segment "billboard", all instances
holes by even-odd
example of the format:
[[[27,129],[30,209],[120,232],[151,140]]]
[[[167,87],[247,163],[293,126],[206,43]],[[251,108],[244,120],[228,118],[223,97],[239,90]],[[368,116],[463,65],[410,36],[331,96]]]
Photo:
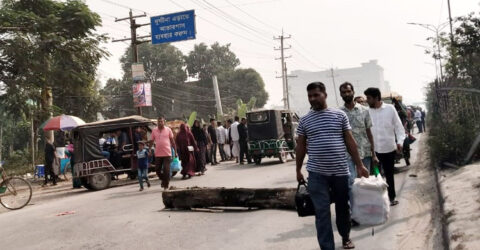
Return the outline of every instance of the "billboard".
[[[133,85],[133,99],[134,107],[141,107],[152,106],[152,105],[151,84],[147,82],[142,82],[144,83],[137,83]]]
[[[185,40],[195,39],[195,10],[190,10],[188,11],[180,12],[164,15],[151,17],[151,36],[152,44],[166,43]]]

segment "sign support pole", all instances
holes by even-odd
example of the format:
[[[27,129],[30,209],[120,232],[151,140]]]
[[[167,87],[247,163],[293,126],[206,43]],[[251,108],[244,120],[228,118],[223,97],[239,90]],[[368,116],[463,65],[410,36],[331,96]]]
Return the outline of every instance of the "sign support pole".
[[[112,42],[118,42],[130,40],[131,41],[132,53],[133,63],[138,63],[138,54],[137,45],[147,42],[151,41],[149,40],[141,40],[143,41],[136,40],[139,38],[146,38],[151,36],[147,36],[137,37],[136,29],[143,26],[148,25],[150,25],[150,23],[144,24],[136,24],[136,22],[135,18],[144,17],[146,17],[146,14],[139,15],[133,16],[131,8],[129,12],[129,17],[117,19],[116,17],[115,22],[126,20],[130,20],[131,37],[129,38],[113,40]],[[141,107],[138,107],[137,110],[138,115],[142,116],[142,111]]]

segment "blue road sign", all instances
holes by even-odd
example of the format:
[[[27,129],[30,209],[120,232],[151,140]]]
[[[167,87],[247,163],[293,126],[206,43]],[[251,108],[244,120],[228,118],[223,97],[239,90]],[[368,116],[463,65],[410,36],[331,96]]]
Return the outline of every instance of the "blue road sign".
[[[152,17],[151,18],[151,26],[152,44],[166,43],[185,40],[195,39],[195,14],[194,10],[187,11]]]

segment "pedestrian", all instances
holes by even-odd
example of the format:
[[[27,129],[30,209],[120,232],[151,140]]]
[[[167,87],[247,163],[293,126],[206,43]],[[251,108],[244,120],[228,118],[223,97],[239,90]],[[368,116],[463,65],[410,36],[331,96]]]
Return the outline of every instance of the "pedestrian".
[[[211,140],[210,149],[210,157],[211,163],[212,165],[216,165],[218,164],[217,157],[217,151],[218,143],[216,125],[216,120],[213,118],[211,118],[210,121],[210,125],[209,125],[207,130]]]
[[[211,163],[211,147],[212,141],[210,135],[208,131],[208,128],[206,124],[203,124],[202,129],[204,134],[207,139],[207,144],[205,156],[206,158],[206,163]]]
[[[412,108],[410,107],[408,107],[407,110],[407,126],[406,128],[409,134],[411,134],[413,133],[414,119],[414,112]]]
[[[223,127],[222,122],[218,121],[217,124],[216,133],[219,151],[221,157],[221,161],[219,162],[223,162],[227,160],[226,154],[224,148],[224,146],[226,142],[226,129]]]
[[[165,121],[164,117],[160,116],[157,120],[157,127],[152,130],[151,136],[151,140],[155,145],[155,169],[157,175],[161,181],[161,187],[167,189],[169,185],[170,177],[170,165],[172,158],[172,146],[175,152],[177,152],[177,150],[172,130],[169,127],[165,126]]]
[[[426,112],[424,110],[420,109],[421,111],[421,113],[422,117],[421,115],[422,126],[423,132],[426,132],[426,123],[425,125]]]
[[[376,164],[378,164],[378,160],[375,154],[372,131],[371,133],[372,121],[368,109],[368,108],[357,103],[353,99],[355,93],[353,85],[348,82],[344,82],[339,88],[341,96],[345,103],[341,110],[344,111],[348,118],[351,128],[353,136],[357,144],[357,149],[364,165],[370,174],[372,161]],[[350,175],[349,184],[350,191],[355,179],[357,176],[355,163],[350,155],[347,156]],[[350,206],[353,207],[353,200],[350,192]],[[351,221],[354,226],[359,225],[355,221]]]
[[[354,102],[359,104],[363,106],[368,106],[366,102],[364,97],[362,96],[358,96],[354,98]]]
[[[418,129],[418,133],[422,133],[423,131],[422,114],[420,110],[422,109],[418,108],[417,108],[414,114],[414,120],[416,124]]]
[[[350,237],[351,222],[350,217],[349,194],[349,170],[347,162],[347,149],[356,165],[357,175],[368,177],[368,170],[364,167],[355,142],[347,116],[343,111],[327,107],[327,94],[324,83],[314,82],[307,85],[308,99],[311,105],[311,109],[309,113],[300,119],[297,131],[298,137],[296,151],[296,174],[298,183],[304,183],[305,179],[301,171],[304,159],[307,152],[309,157],[307,162],[308,180],[308,191],[313,202],[315,210],[315,220],[318,242],[322,250],[335,250],[330,210],[330,201],[335,202],[336,222],[338,231],[342,238],[343,249],[353,249],[354,245]]]
[[[234,121],[230,128],[230,134],[232,145],[232,154],[235,158],[236,159],[236,163],[239,163],[240,149],[240,141],[239,143],[240,137],[238,127],[239,123],[240,125],[239,120],[240,120],[238,116],[235,116]]]
[[[395,157],[397,152],[399,153],[403,151],[403,144],[405,137],[405,130],[393,105],[384,103],[381,100],[381,91],[377,88],[369,88],[364,92],[367,97],[367,101],[370,107],[369,111],[373,122],[372,133],[373,131],[375,153],[378,158],[385,175],[388,186],[388,194],[391,206],[397,205],[395,188],[394,171]]]
[[[232,152],[232,148],[233,144],[232,143],[230,129],[233,122],[230,118],[226,123],[225,137],[225,141],[224,150],[228,161],[233,160]]]
[[[145,142],[143,141],[138,141],[137,144],[138,149],[136,153],[137,157],[137,168],[139,184],[140,188],[139,191],[144,191],[143,180],[147,181],[146,182],[149,189],[151,185],[148,178],[148,165],[150,153],[149,152],[145,147]]]
[[[180,124],[180,130],[176,138],[176,143],[178,151],[178,155],[180,159],[182,167],[181,175],[182,173],[182,179],[189,179],[195,175],[195,165],[196,167],[195,152],[199,151],[194,137],[192,133],[188,129],[186,124]]]
[[[57,185],[56,181],[56,176],[54,172],[53,166],[56,156],[56,151],[55,147],[51,138],[47,136],[46,138],[46,142],[44,151],[45,155],[45,161],[44,172],[45,178],[44,182],[42,186],[43,187],[47,186],[49,177],[52,181],[52,185]]]
[[[248,150],[248,137],[247,120],[246,118],[242,118],[240,123],[237,127],[239,135],[240,154],[239,158],[239,162],[242,166],[244,163],[244,156],[246,156],[248,165],[253,163],[251,159],[251,157]]]
[[[195,120],[191,131],[196,141],[197,146],[199,150],[195,152],[196,163],[196,167],[195,172],[200,173],[200,175],[203,175],[205,171],[206,159],[206,148],[208,144],[207,138],[201,127],[200,122],[199,120]]]

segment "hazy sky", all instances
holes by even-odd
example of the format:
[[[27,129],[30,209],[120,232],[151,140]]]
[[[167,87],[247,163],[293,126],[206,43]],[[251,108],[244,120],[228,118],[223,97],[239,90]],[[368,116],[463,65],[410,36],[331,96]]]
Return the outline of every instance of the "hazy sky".
[[[393,91],[399,92],[407,103],[421,101],[424,97],[423,90],[427,82],[435,77],[435,68],[431,56],[423,54],[425,50],[413,44],[432,45],[424,39],[434,34],[418,26],[407,25],[408,21],[437,25],[448,21],[447,0],[279,0],[90,0],[86,0],[91,9],[102,16],[104,26],[98,30],[102,33],[107,33],[114,38],[130,37],[128,22],[115,22],[114,17],[128,17],[128,7],[133,8],[134,14],[142,14],[144,10],[148,16],[162,15],[187,9],[196,9],[197,40],[172,43],[186,54],[193,49],[194,44],[202,42],[209,44],[217,41],[223,44],[229,43],[241,62],[240,67],[251,67],[257,70],[263,78],[270,96],[267,106],[282,104],[282,80],[277,78],[281,66],[279,61],[273,58],[279,57],[279,51],[273,50],[280,43],[273,39],[273,35],[280,35],[282,27],[286,35],[291,35],[292,39],[286,40],[286,45],[291,45],[292,49],[286,51],[286,55],[293,55],[287,62],[288,71],[299,69],[317,71],[327,68],[359,67],[361,63],[375,58],[384,69],[385,80],[389,81]],[[120,78],[122,74],[119,59],[129,44],[120,42],[104,45],[112,55],[101,63],[99,71],[102,81],[112,77]],[[480,11],[479,0],[451,0],[452,16],[458,16]],[[148,35],[151,27],[147,26],[139,29],[139,35]],[[139,18],[137,23],[149,22],[149,18]],[[212,4],[221,10],[213,9]]]

